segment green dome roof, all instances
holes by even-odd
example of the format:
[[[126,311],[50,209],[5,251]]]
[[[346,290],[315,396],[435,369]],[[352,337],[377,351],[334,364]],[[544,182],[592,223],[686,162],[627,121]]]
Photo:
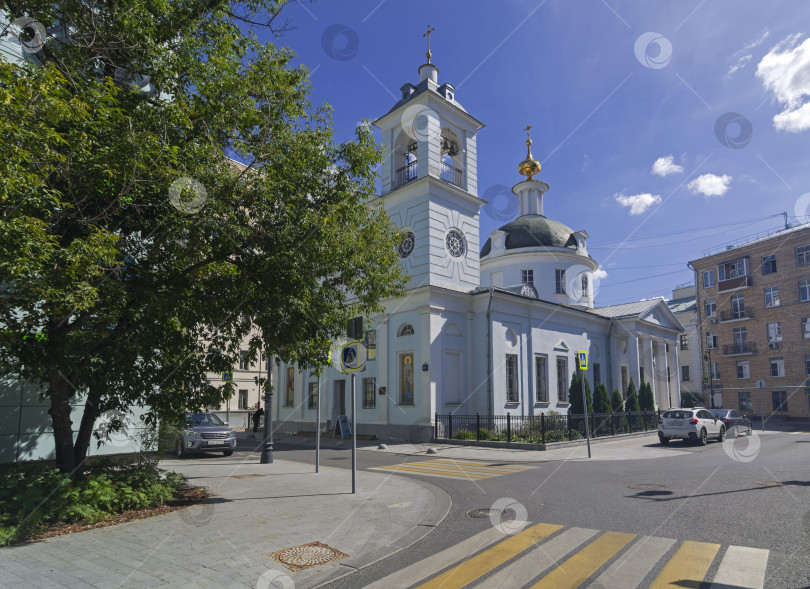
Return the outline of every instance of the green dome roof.
[[[577,245],[573,230],[560,222],[548,219],[544,216],[534,215],[525,215],[501,227],[500,231],[506,232],[505,249],[509,250],[521,248],[538,247],[564,247],[576,249]],[[490,254],[491,248],[491,239],[487,239],[480,253],[481,258]]]

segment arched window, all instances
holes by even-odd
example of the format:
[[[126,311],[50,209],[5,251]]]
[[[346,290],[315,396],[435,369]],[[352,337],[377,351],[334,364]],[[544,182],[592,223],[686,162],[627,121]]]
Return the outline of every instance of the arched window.
[[[413,335],[415,332],[413,326],[409,324],[405,323],[406,324],[402,324],[398,330],[397,335],[399,337],[410,335]]]

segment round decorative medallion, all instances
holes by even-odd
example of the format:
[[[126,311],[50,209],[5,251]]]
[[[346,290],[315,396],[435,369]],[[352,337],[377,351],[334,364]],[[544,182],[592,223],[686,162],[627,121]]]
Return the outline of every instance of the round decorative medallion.
[[[446,236],[446,247],[451,256],[455,258],[459,258],[463,257],[466,251],[466,246],[463,234],[456,228],[449,230]]]
[[[415,237],[413,231],[407,231],[402,234],[402,239],[400,243],[397,247],[397,251],[400,257],[404,259],[408,257],[412,252],[414,248],[415,244]]]

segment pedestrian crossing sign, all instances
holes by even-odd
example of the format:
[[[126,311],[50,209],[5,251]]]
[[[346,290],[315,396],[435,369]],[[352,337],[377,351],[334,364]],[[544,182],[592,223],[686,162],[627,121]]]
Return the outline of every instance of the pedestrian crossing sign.
[[[361,341],[354,341],[343,346],[341,353],[341,371],[345,374],[362,371],[365,367],[367,356],[367,352],[366,348]]]
[[[577,359],[578,365],[580,370],[587,370],[587,351],[581,350],[577,352]]]
[[[224,372],[222,376],[223,383],[224,382],[232,382],[233,380],[233,373],[231,372]]]

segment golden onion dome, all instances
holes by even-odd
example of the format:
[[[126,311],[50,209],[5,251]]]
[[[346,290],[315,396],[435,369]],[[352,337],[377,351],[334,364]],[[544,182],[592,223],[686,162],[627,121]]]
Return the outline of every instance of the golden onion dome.
[[[540,174],[541,166],[539,162],[533,158],[531,151],[531,146],[532,142],[531,139],[527,139],[526,143],[527,147],[527,158],[519,164],[519,174],[527,176],[530,181],[533,175]]]

